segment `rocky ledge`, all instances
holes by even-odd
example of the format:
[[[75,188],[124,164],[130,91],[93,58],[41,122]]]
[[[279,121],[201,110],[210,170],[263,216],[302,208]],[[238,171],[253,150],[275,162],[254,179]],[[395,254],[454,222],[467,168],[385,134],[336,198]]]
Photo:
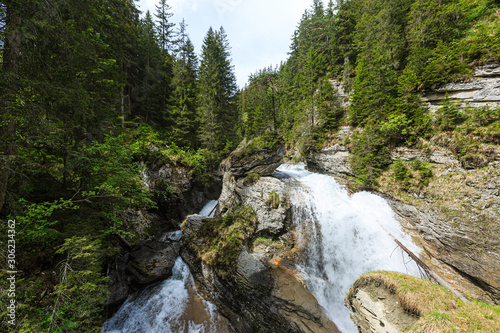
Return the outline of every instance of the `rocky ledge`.
[[[500,330],[500,307],[473,302],[465,302],[449,291],[428,281],[400,273],[380,271],[363,275],[354,283],[352,288],[348,291],[345,303],[351,312],[351,318],[357,326],[360,333],[385,333],[408,332],[418,333],[439,332],[496,332]]]
[[[450,83],[436,89],[434,91],[423,96],[422,100],[431,110],[435,110],[442,101],[447,98],[464,106],[477,107],[482,107],[486,106],[493,107],[500,107],[500,64],[496,63],[492,63],[484,66],[480,66],[475,69],[474,78],[466,82]]]

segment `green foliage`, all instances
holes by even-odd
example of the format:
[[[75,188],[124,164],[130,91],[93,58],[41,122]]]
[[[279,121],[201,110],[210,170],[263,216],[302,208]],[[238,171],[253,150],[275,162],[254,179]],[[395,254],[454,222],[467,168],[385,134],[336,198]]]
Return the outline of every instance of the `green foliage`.
[[[22,248],[33,251],[38,251],[42,248],[52,247],[54,243],[58,241],[61,236],[60,232],[55,227],[59,222],[52,217],[57,211],[66,210],[75,210],[80,208],[70,200],[60,199],[54,202],[30,203],[21,198],[19,203],[23,212],[22,214],[11,218],[16,220],[18,226],[17,239]]]
[[[417,186],[421,187],[425,187],[429,185],[429,181],[433,176],[432,167],[427,163],[416,159],[411,162],[411,165],[413,170],[418,172],[419,176],[419,182]]]
[[[243,182],[244,187],[245,186],[249,186],[255,183],[261,178],[260,174],[254,173],[249,173],[245,178]]]
[[[272,131],[265,133],[261,136],[255,138],[249,142],[237,156],[239,158],[244,159],[244,158],[257,155],[256,159],[260,157],[257,156],[264,156],[265,154],[274,152],[278,150],[284,143],[283,138],[276,132]]]
[[[401,185],[403,188],[407,188],[409,184],[412,174],[408,169],[405,164],[401,159],[397,159],[392,165],[392,169],[394,177]]]
[[[198,110],[200,117],[199,137],[203,147],[215,153],[222,155],[231,151],[236,145],[238,140],[236,128],[236,124],[238,117],[235,101],[237,87],[236,86],[236,80],[230,58],[230,49],[226,34],[223,28],[218,31],[214,31],[211,27],[205,36],[202,48],[202,56],[199,71],[199,105]]]
[[[371,126],[369,126],[364,129],[362,133],[353,138],[353,147],[351,155],[351,165],[355,174],[356,174],[358,186],[363,187],[372,187],[376,184],[376,180],[384,168],[388,166],[390,162],[390,154],[386,144],[386,140],[378,130]]]
[[[483,108],[474,108],[470,117],[471,123],[477,126],[481,126],[482,127],[490,125],[496,122],[500,122],[500,108],[481,107]]]
[[[254,212],[251,207],[242,207],[234,212],[230,212],[219,218],[214,218],[209,220],[203,224],[197,236],[202,238],[202,245],[196,249],[198,253],[199,258],[209,265],[217,268],[220,275],[224,278],[229,277],[235,268],[242,247],[248,240],[252,238],[255,232],[257,224],[257,220]]]
[[[441,131],[447,131],[454,130],[457,126],[461,124],[467,119],[466,115],[461,112],[459,107],[453,103],[446,97],[442,104],[442,107],[436,112],[435,125],[436,128]]]

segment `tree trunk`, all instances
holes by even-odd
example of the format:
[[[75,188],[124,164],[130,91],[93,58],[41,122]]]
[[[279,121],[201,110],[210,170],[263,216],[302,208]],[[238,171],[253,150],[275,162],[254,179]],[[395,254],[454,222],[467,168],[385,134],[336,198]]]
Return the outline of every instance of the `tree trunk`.
[[[125,101],[124,92],[124,88],[123,85],[120,89],[121,109],[121,125],[122,131],[125,127],[124,125],[125,123]]]
[[[0,154],[2,154],[0,161],[0,214],[3,209],[8,186],[10,165],[11,161],[17,150],[14,142],[15,132],[14,120],[11,113],[9,113],[9,103],[11,99],[9,96],[13,96],[16,92],[16,86],[13,81],[16,80],[21,43],[21,33],[20,29],[22,20],[21,19],[19,4],[17,3],[6,3],[7,7],[6,12],[6,33],[3,58],[3,75],[4,82],[1,88],[1,115],[0,122],[5,122],[5,125],[0,125]]]

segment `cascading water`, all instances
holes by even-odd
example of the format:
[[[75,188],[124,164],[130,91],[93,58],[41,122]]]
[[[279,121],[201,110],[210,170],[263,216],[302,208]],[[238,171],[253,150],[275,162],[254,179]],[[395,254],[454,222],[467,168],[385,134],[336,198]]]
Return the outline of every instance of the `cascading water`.
[[[349,317],[349,312],[344,305],[344,299],[348,290],[359,276],[370,271],[379,270],[392,270],[419,276],[419,269],[402,251],[395,251],[397,245],[387,232],[393,235],[414,253],[419,253],[419,249],[403,231],[400,225],[394,218],[392,210],[383,198],[366,192],[357,193],[351,196],[332,177],[306,171],[304,165],[282,165],[278,170],[278,177],[288,176],[301,183],[291,182],[291,199],[294,206],[294,218],[300,234],[307,238],[298,241],[308,241],[305,256],[299,266],[305,277],[305,282],[308,288],[342,332],[358,332]]]
[[[104,324],[101,333],[150,333],[154,332],[169,333],[185,332],[194,333],[213,333],[225,330],[225,320],[222,320],[214,305],[204,300],[197,294],[192,276],[187,265],[178,257],[173,268],[173,274],[171,278],[146,288],[142,291],[128,298],[115,315]],[[207,216],[213,211],[217,201],[210,201],[199,214]],[[180,240],[180,230],[168,233],[165,237],[174,240]]]
[[[306,171],[304,165],[282,165],[274,175],[282,179],[289,185],[294,209],[294,218],[300,237],[299,242],[307,245],[305,252],[298,265],[305,278],[304,280],[308,288],[343,333],[357,332],[355,325],[351,322],[348,311],[344,304],[344,299],[348,289],[360,275],[373,270],[390,270],[403,272],[418,276],[419,272],[418,268],[406,255],[402,255],[393,239],[389,236],[388,231],[414,253],[421,251],[402,230],[401,226],[394,218],[392,210],[384,199],[366,192],[357,193],[352,196],[331,177]],[[220,327],[221,318],[215,310],[215,306],[203,300],[196,292],[192,277],[186,264],[178,257],[174,266],[172,278],[152,286],[129,298],[115,315],[105,323],[102,333],[197,332],[214,332],[231,331],[227,325]],[[213,211],[217,201],[210,201],[199,214],[207,216]],[[174,240],[180,240],[180,231],[169,233],[164,237]]]

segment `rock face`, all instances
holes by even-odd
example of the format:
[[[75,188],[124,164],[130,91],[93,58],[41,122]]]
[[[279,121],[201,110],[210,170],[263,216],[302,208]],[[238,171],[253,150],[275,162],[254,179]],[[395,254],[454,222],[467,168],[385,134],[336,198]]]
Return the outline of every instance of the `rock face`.
[[[281,204],[277,207],[272,209],[266,204],[272,191],[276,192],[280,199],[285,199],[284,188],[280,181],[272,178],[267,177],[281,165],[281,161],[285,154],[285,145],[283,140],[274,138],[276,143],[264,150],[257,150],[253,154],[248,152],[251,151],[252,141],[246,145],[237,149],[231,153],[229,157],[221,163],[221,168],[223,172],[223,184],[222,191],[220,196],[216,215],[219,215],[242,204],[251,206],[258,216],[259,221],[262,222],[261,231],[270,228],[278,232],[282,229],[281,222],[276,222],[283,219],[283,214],[289,210],[290,204],[283,200]],[[263,225],[268,223],[268,227]],[[270,217],[269,222],[267,217]]]
[[[193,214],[187,218],[183,225],[183,237],[190,240],[183,243],[181,254],[185,262],[189,265],[199,291],[203,296],[215,303],[222,314],[227,317],[237,332],[328,332],[339,332],[334,324],[326,318],[316,300],[305,288],[295,276],[284,268],[270,265],[259,260],[247,246],[243,247],[239,255],[233,275],[222,278],[217,272],[217,268],[208,265],[196,256],[196,247],[202,245],[202,240],[198,237],[202,224],[209,223],[212,219]]]
[[[360,284],[358,279],[348,294],[346,301],[346,305],[351,312],[350,317],[357,327],[359,333],[396,333],[401,332],[409,328],[418,318],[407,313],[399,303],[397,296],[380,283],[374,281],[368,284]]]
[[[189,214],[198,213],[209,200],[216,200],[220,194],[222,185],[220,176],[214,175],[208,185],[200,184],[192,180],[186,168],[167,164],[159,165],[153,164],[147,168],[144,174],[144,181],[149,190],[154,194],[154,198],[158,205],[158,209],[154,213],[157,215],[166,223],[164,227],[177,228],[179,223]]]
[[[179,255],[180,247],[180,243],[175,241],[168,240],[164,241],[156,241],[151,240],[140,242],[128,250],[122,249],[119,255],[115,257],[115,264],[109,274],[112,280],[110,291],[110,295],[106,305],[113,314],[126,299],[130,293],[151,283],[169,278],[172,274],[172,269],[175,263],[175,259]]]
[[[330,80],[330,84],[331,83],[338,98],[340,106],[343,107],[348,107],[350,104],[350,93],[346,91],[345,92],[344,85],[341,81],[335,80]]]
[[[180,250],[180,244],[169,240],[165,241],[150,241],[140,242],[130,254],[130,260],[127,264],[127,270],[131,275],[131,282],[141,285],[145,285],[165,279],[171,276],[173,267]]]
[[[419,211],[415,207],[391,200],[390,204],[402,222],[412,226],[425,252],[424,257],[431,268],[447,281],[451,286],[463,294],[488,303],[500,304],[500,249],[483,251],[477,246],[481,245],[475,240],[476,231],[465,225],[456,226],[446,221],[442,221],[432,212]]]
[[[257,216],[258,221],[257,232],[259,236],[275,237],[284,234],[290,222],[291,206],[285,186],[280,180],[269,177],[262,177],[252,184],[246,185],[243,178],[237,179],[226,172],[224,179],[224,187],[219,202],[218,212],[220,213],[233,209],[238,206],[247,206],[252,207]],[[276,206],[272,205],[273,196],[277,201]]]
[[[481,107],[485,106],[496,107],[500,107],[500,64],[496,63],[492,63],[484,66],[476,67],[475,74],[476,79],[468,82],[460,83],[453,83],[447,84],[422,97],[423,102],[432,110],[436,109],[438,104],[445,99],[446,96],[455,102],[461,103],[463,106],[468,105],[472,107]]]
[[[244,177],[252,173],[258,174],[262,176],[267,176],[274,172],[279,166],[283,157],[285,156],[285,141],[274,137],[269,139],[277,140],[275,142],[270,144],[270,146],[261,148],[252,146],[255,142],[255,140],[233,151],[228,158],[221,163],[222,172],[228,173],[237,178]]]
[[[349,150],[344,146],[337,144],[318,152],[311,152],[306,159],[308,168],[316,171],[334,174],[338,176],[352,176],[353,174],[350,164],[349,160],[350,154]]]
[[[423,161],[440,164],[456,164],[460,163],[454,156],[452,152],[443,148],[435,149],[426,153],[421,150],[407,147],[396,147],[391,153],[391,159],[394,161],[399,158],[403,160],[409,161],[417,159]]]

